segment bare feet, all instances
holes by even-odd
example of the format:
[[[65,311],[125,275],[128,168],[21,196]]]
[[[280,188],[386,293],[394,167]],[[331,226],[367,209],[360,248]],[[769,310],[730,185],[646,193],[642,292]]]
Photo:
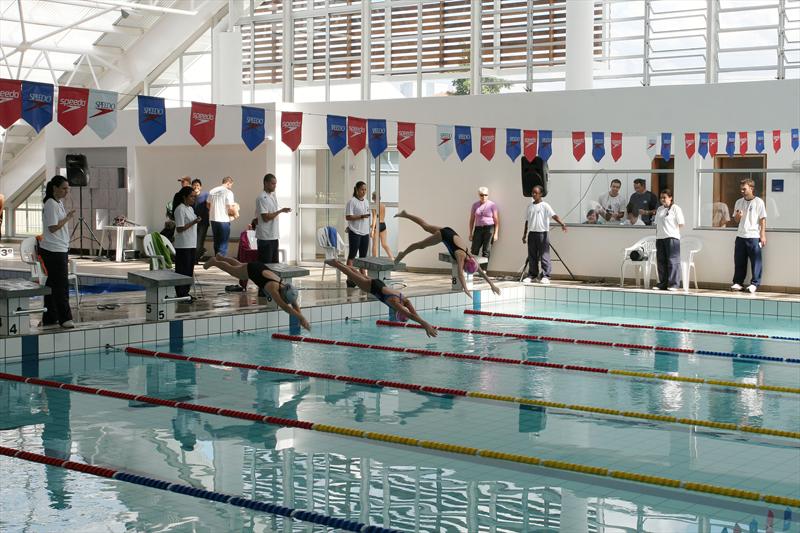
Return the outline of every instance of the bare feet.
[[[211,257],[213,258],[209,258],[203,265],[203,269],[207,270],[213,266],[215,266],[217,259],[216,257]]]
[[[404,218],[408,215],[407,214],[406,210],[402,210],[400,211],[393,216],[396,218]]]
[[[403,252],[400,252],[394,259],[394,263],[396,264],[400,263],[403,258],[404,258],[406,254],[403,250]]]
[[[336,259],[328,259],[324,261],[324,263],[330,266],[335,266],[340,262]]]

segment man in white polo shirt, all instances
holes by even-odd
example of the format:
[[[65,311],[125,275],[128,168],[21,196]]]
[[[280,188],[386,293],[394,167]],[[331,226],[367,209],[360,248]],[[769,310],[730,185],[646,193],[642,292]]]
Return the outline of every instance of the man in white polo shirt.
[[[751,280],[746,290],[754,294],[760,284],[762,272],[762,249],[766,244],[766,210],[764,201],[754,195],[754,181],[750,179],[742,179],[740,183],[740,190],[742,197],[735,202],[733,218],[738,224],[734,253],[734,272],[732,290],[738,291],[742,290],[747,272],[748,259],[751,266]]]
[[[209,218],[213,234],[214,251],[215,255],[219,253],[224,256],[227,254],[230,231],[230,222],[238,217],[238,207],[234,200],[234,196],[232,191],[233,179],[229,176],[222,179],[222,185],[215,187],[209,191],[207,203],[209,210]]]
[[[273,174],[269,173],[263,177],[263,190],[259,195],[256,201],[256,215],[258,222],[256,229],[256,235],[259,261],[267,264],[279,262],[279,224],[278,215],[291,212],[291,208],[279,208],[275,194],[277,179]]]

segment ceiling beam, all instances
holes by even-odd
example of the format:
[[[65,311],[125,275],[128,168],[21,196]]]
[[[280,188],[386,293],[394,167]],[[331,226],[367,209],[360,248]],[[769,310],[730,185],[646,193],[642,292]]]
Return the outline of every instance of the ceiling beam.
[[[137,3],[120,0],[48,0],[51,2],[82,7],[98,8],[100,6],[113,6],[118,8],[122,8],[133,11],[145,11],[166,14],[171,14],[193,16],[199,13],[195,10],[186,10],[173,8],[163,7],[155,5]]]
[[[95,56],[102,56],[108,59],[113,60],[119,58],[122,54],[103,51],[94,47],[73,47],[57,45],[36,44],[0,41],[0,47],[7,47],[15,49],[5,55],[9,57],[18,52],[23,52],[27,50],[67,53],[78,54],[91,54]]]
[[[139,27],[123,26],[114,24],[90,23],[81,23],[79,27],[74,29],[103,33],[121,34],[136,35],[140,35],[144,33],[144,29]],[[26,18],[24,22],[28,25],[33,25],[54,28],[61,28],[63,25],[53,21],[54,20],[34,19]],[[0,22],[5,22],[20,23],[19,17],[12,16],[0,15]]]
[[[114,9],[109,7],[108,9],[102,10],[75,21],[67,25],[61,26],[50,32],[36,38],[28,43],[28,45],[38,43],[56,35],[68,30],[79,27],[83,22],[87,22],[108,13]]]

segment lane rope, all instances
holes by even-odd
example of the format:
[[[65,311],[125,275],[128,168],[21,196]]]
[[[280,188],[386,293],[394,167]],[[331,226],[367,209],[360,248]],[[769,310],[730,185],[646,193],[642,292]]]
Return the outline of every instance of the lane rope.
[[[389,351],[427,356],[451,358],[475,362],[490,362],[494,363],[541,367],[565,371],[585,372],[603,375],[623,376],[651,380],[687,382],[739,389],[747,389],[796,394],[800,394],[800,388],[766,385],[760,385],[721,380],[633,371],[565,364],[542,362],[491,356],[482,356],[452,352],[445,352],[433,350],[361,343],[309,337],[279,333],[272,333],[272,339],[340,346],[385,351]]]
[[[800,337],[783,336],[721,331],[713,330],[690,328],[683,328],[664,326],[660,326],[641,324],[621,323],[589,320],[571,319],[532,315],[528,315],[504,313],[465,309],[464,314],[480,315],[487,316],[532,320],[549,321],[562,323],[566,323],[628,328],[693,333],[697,334],[742,337],[800,342]]]
[[[430,449],[453,454],[481,457],[542,467],[551,469],[571,471],[594,476],[615,478],[664,487],[669,487],[730,497],[800,507],[800,499],[781,496],[762,494],[758,492],[708,484],[682,481],[673,479],[568,462],[478,448],[377,432],[373,432],[333,425],[261,415],[257,413],[220,408],[199,404],[194,404],[84,386],[4,373],[0,373],[0,379],[89,394],[148,403],[155,405],[191,410],[261,423],[316,431],[401,445],[410,447]],[[29,453],[16,450],[20,455]],[[357,531],[376,531],[363,529]]]
[[[510,338],[531,341],[541,341],[572,344],[598,346],[612,348],[636,349],[648,351],[723,357],[782,363],[800,363],[800,359],[787,358],[752,354],[740,354],[736,353],[693,349],[635,344],[559,337],[533,335],[508,332],[459,328],[443,326],[432,326],[439,331]],[[379,326],[402,327],[418,329],[422,329],[421,325],[380,319],[375,322]]]
[[[399,530],[369,525],[360,522],[338,518],[316,512],[302,510],[266,502],[198,488],[183,484],[170,482],[156,478],[134,474],[116,469],[77,462],[3,446],[0,446],[0,455],[101,477],[167,491],[271,514],[282,517],[343,530],[362,533],[401,533]]]
[[[402,382],[355,377],[351,376],[300,370],[222,360],[155,351],[129,346],[124,351],[129,354],[164,359],[190,362],[309,377],[353,383],[381,388],[387,387],[425,393],[440,394],[517,404],[614,416],[643,420],[693,426],[700,426],[723,430],[737,431],[796,439],[800,439],[800,432],[796,432],[737,424],[694,419],[604,408],[575,404],[570,404],[458,389],[412,384]]]

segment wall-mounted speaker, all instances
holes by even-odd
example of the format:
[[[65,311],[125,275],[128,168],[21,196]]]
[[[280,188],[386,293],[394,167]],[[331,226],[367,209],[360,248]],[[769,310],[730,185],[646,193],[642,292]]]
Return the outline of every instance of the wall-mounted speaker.
[[[68,154],[65,159],[67,174],[67,179],[70,186],[77,187],[84,187],[88,185],[88,164],[86,156],[82,154]]]
[[[523,196],[528,197],[532,197],[532,190],[534,186],[538,185],[543,188],[543,196],[547,196],[548,168],[547,162],[538,156],[530,163],[524,156],[520,158],[521,162],[521,176]]]

